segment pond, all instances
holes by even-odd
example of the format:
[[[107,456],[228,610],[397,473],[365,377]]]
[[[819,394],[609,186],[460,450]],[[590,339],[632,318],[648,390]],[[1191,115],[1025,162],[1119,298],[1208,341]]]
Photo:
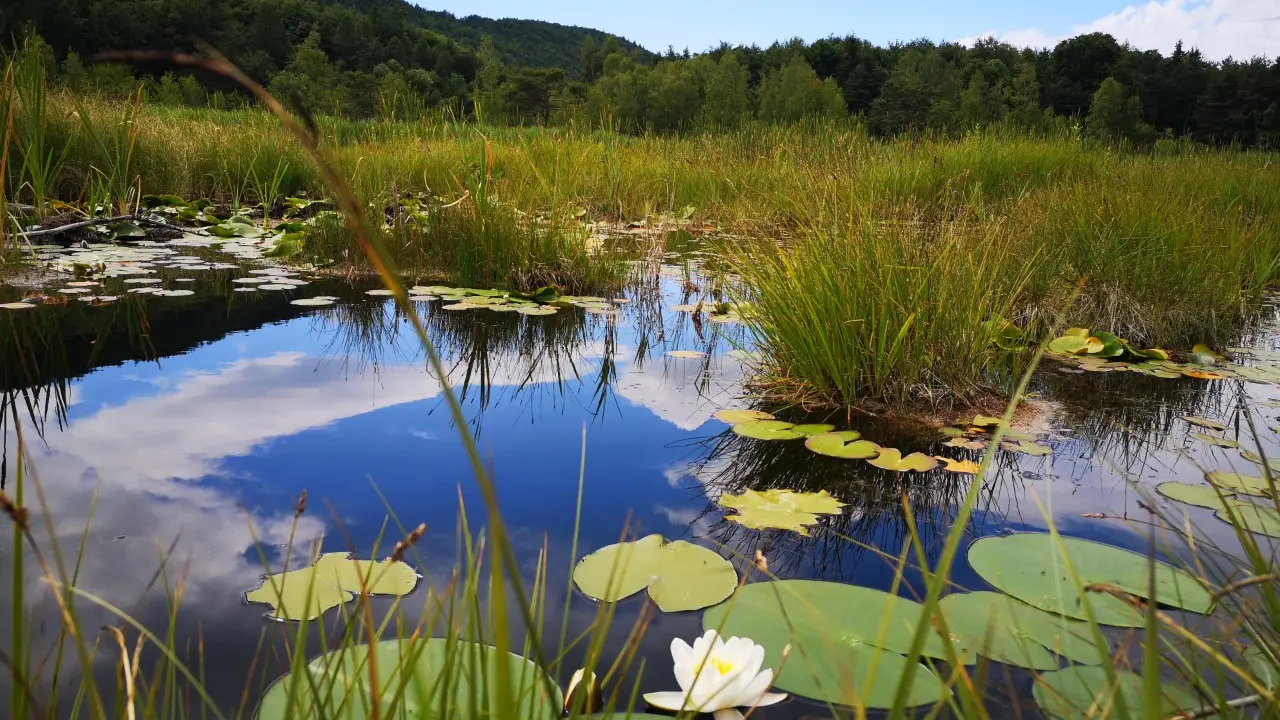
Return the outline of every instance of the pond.
[[[78,585],[162,632],[170,622],[169,594],[181,586],[181,604],[173,630],[180,648],[203,648],[203,672],[210,695],[228,711],[243,706],[245,685],[278,676],[288,625],[263,619],[269,608],[245,602],[244,594],[261,583],[264,555],[278,569],[286,544],[385,556],[407,528],[427,524],[417,547],[426,587],[447,585],[459,553],[461,506],[475,538],[484,524],[484,503],[441,389],[407,320],[388,297],[365,294],[372,286],[315,278],[274,291],[239,292],[248,271],[181,259],[163,268],[163,287],[192,289],[192,295],[121,294],[114,300],[0,310],[4,399],[4,481],[13,492],[20,427],[61,551],[72,561],[79,555]],[[546,618],[561,618],[577,540],[577,557],[621,539],[652,533],[706,545],[742,563],[761,550],[778,577],[819,579],[888,590],[897,584],[894,561],[909,540],[908,511],[932,560],[938,553],[972,477],[940,470],[898,475],[864,463],[819,456],[797,441],[771,442],[742,437],[712,416],[721,409],[754,407],[743,390],[752,343],[744,328],[669,309],[698,297],[696,253],[642,266],[613,314],[593,314],[572,306],[548,317],[486,311],[444,312],[442,300],[414,303],[444,359],[471,433],[493,477],[509,533],[530,584],[541,554],[548,556]],[[1239,450],[1198,441],[1183,416],[1211,417],[1229,428],[1222,436],[1252,446],[1240,409],[1280,407],[1273,384],[1148,377],[1123,372],[1074,374],[1069,366],[1047,359],[1032,382],[1040,437],[1051,456],[998,452],[967,531],[972,538],[1056,525],[1060,532],[1146,553],[1152,491],[1158,482],[1203,480],[1201,466],[1251,468]],[[745,528],[716,502],[723,494],[771,488],[829,492],[846,506],[801,533]],[[702,634],[701,613],[655,613],[637,653],[648,662],[641,691],[672,690],[669,643]],[[864,417],[812,417],[908,452],[980,460],[981,452],[945,446],[938,432],[904,431]],[[59,615],[31,562],[24,594],[40,648],[51,647]],[[629,629],[649,606],[642,593],[619,603],[607,658],[622,649]],[[1201,536],[1230,547],[1234,533],[1208,509],[1187,510]],[[752,715],[766,719],[822,716],[826,706],[795,699]],[[592,622],[598,604],[574,590],[569,597],[570,634]],[[1013,672],[1007,692],[1034,717],[1030,674]],[[953,579],[970,590],[988,587],[961,559]],[[1272,309],[1250,347],[1273,351]],[[86,628],[121,623],[85,603]],[[104,682],[114,684],[114,655],[103,650],[96,664]],[[913,598],[924,587],[918,573],[907,572],[898,593]],[[411,613],[431,595],[421,587],[403,600]],[[12,572],[12,543],[6,531],[2,573]],[[292,300],[333,297],[334,304],[309,308]],[[1270,428],[1262,427],[1268,457],[1279,447]],[[295,509],[305,491],[306,510],[295,523]],[[18,300],[22,292],[9,288],[0,301]],[[562,685],[581,657],[566,661]]]

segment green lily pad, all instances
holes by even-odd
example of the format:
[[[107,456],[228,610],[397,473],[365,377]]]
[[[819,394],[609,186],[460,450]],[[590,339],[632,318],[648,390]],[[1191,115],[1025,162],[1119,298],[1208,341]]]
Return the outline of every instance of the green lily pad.
[[[793,440],[805,437],[800,433],[794,430],[794,424],[776,420],[755,420],[734,425],[732,429],[735,434],[753,439],[774,441],[779,440]]]
[[[518,705],[511,709],[514,717],[536,720],[556,720],[561,714],[563,702],[561,692],[538,665],[522,657],[476,643],[445,638],[416,638],[380,641],[371,647],[365,644],[351,646],[319,656],[308,664],[306,678],[287,674],[269,686],[255,715],[256,720],[286,720],[323,717],[338,720],[364,720],[370,716],[375,686],[382,717],[406,720],[413,718],[458,718],[489,717],[499,700],[501,690]],[[509,688],[500,688],[500,665],[506,663]]]
[[[1020,441],[1016,442],[1006,442],[1001,444],[1001,448],[1007,451],[1014,452],[1030,456],[1046,456],[1052,454],[1052,448],[1048,446],[1033,442]]]
[[[775,419],[773,415],[761,411],[741,409],[725,409],[715,413],[713,417],[722,422],[732,425],[759,420],[770,420]]]
[[[1001,425],[1003,423],[1003,419],[999,417],[992,417],[979,414],[975,416],[970,424],[975,427],[992,427]]]
[[[1214,436],[1203,433],[1191,433],[1191,437],[1210,445],[1225,448],[1236,449],[1240,447],[1239,443],[1229,438]]]
[[[862,436],[857,431],[841,431],[825,433],[813,436],[807,439],[805,444],[808,449],[818,454],[845,459],[866,459],[875,457],[882,449],[873,442],[858,439]]]
[[[1183,416],[1181,419],[1193,425],[1215,431],[1222,432],[1228,430],[1227,426],[1217,422],[1196,416]]]
[[[1206,474],[1207,480],[1221,488],[1252,495],[1267,495],[1270,491],[1270,486],[1265,478],[1224,471],[1213,471]]]
[[[1213,509],[1220,509],[1223,505],[1223,501],[1213,487],[1206,485],[1194,485],[1178,482],[1165,482],[1156,487],[1157,492],[1166,497],[1176,501],[1195,506]],[[1224,490],[1223,495],[1229,499],[1234,494],[1228,490]]]
[[[1277,666],[1271,659],[1270,655],[1262,648],[1255,646],[1250,646],[1243,651],[1243,656],[1255,680],[1271,691],[1277,687]]]
[[[379,562],[353,559],[345,552],[323,554],[313,566],[267,576],[258,588],[248,591],[245,596],[247,602],[267,604],[273,608],[266,616],[281,620],[315,619],[330,609],[350,601],[358,594],[404,596],[416,587],[419,578],[412,568],[402,562],[387,560]]]
[[[393,291],[383,288],[377,288],[366,291],[365,295],[376,296],[390,296],[394,295]]]
[[[1160,703],[1158,708],[1146,708],[1142,677],[1129,671],[1115,670],[1116,684],[1112,685],[1104,668],[1076,666],[1040,675],[1033,687],[1033,696],[1046,715],[1063,720],[1077,720],[1081,718],[1107,718],[1111,720],[1127,720],[1140,718],[1177,716],[1179,711],[1198,708],[1201,704],[1195,694],[1166,682],[1160,684]],[[1115,696],[1118,691],[1127,713],[1122,716],[1116,707]]]
[[[834,430],[835,426],[830,424],[801,424],[793,426],[792,430],[807,438],[823,434],[828,433]]]
[[[867,460],[870,464],[883,469],[895,472],[927,472],[937,467],[938,461],[933,457],[919,453],[913,453],[903,458],[899,450],[892,448],[882,448],[877,457]]]
[[[950,438],[957,438],[964,437],[965,433],[962,428],[954,427],[944,427],[939,429],[943,436]]]
[[[291,301],[291,305],[302,306],[307,306],[316,307],[333,305],[334,301],[332,300],[319,298],[306,298]]]
[[[1050,342],[1048,348],[1049,352],[1072,355],[1084,351],[1087,344],[1087,337],[1082,337],[1069,335],[1065,335]]]
[[[741,495],[724,494],[720,497],[719,503],[722,507],[738,510],[737,514],[727,515],[727,519],[749,528],[758,529],[770,528],[794,531],[805,536],[810,535],[806,526],[815,524],[819,521],[818,515],[837,515],[845,505],[824,490],[817,493],[809,493],[778,489],[759,491],[748,489]]]
[[[988,658],[1014,666],[1037,670],[1054,670],[1060,668],[1062,659],[1087,664],[1098,664],[1109,649],[1101,654],[1087,623],[1065,618],[1028,605],[1003,594],[983,591],[968,593],[954,593],[942,598],[940,605],[950,635],[959,640],[959,646]]]
[[[24,302],[12,302],[10,303],[6,303],[0,304],[0,309],[11,310],[31,309],[37,306],[33,304]]]
[[[1095,620],[1104,625],[1139,627],[1145,623],[1144,616],[1127,603],[1107,593],[1086,593],[1084,598],[1072,582],[1065,566],[1064,553],[1068,556],[1083,586],[1099,583],[1114,586],[1139,597],[1148,597],[1148,573],[1152,560],[1142,555],[1109,545],[1071,537],[1053,538],[1049,533],[1016,533],[1011,535],[985,537],[973,542],[968,551],[969,564],[987,582],[1011,596],[1041,609],[1078,619],[1086,619],[1084,601],[1088,598]],[[1192,576],[1164,563],[1155,562],[1155,576],[1159,602],[1185,610],[1206,613],[1211,603],[1210,593]]]
[[[748,637],[765,648],[764,667],[782,668],[773,685],[783,690],[817,701],[885,710],[893,705],[901,675],[909,665],[901,653],[907,652],[923,609],[918,603],[877,590],[845,584],[803,580],[752,583],[743,587],[732,601],[709,609],[703,614],[703,628],[715,629],[723,636]],[[924,666],[917,666],[908,705],[934,704],[947,693],[940,679]],[[924,656],[942,658],[945,651],[936,633],[925,639]],[[783,650],[790,645],[790,654],[783,664]]]
[[[583,558],[574,569],[573,580],[584,594],[600,601],[615,602],[647,588],[649,596],[663,612],[674,612],[699,610],[721,602],[732,594],[737,584],[738,576],[731,563],[710,549],[682,541],[668,542],[656,533],[636,541],[609,545]]]
[[[680,359],[700,359],[707,356],[704,352],[688,350],[674,350],[667,353],[668,356]]]
[[[1232,503],[1230,507],[1236,519],[1234,523],[1225,508],[1221,508],[1215,511],[1215,516],[1225,522],[1232,524],[1239,523],[1252,532],[1272,537],[1280,538],[1280,513],[1273,508],[1242,502]]]
[[[523,306],[516,309],[519,314],[530,316],[543,316],[554,315],[558,312],[554,307],[547,305],[541,305],[537,306]]]
[[[1019,443],[1033,443],[1038,436],[1034,434],[1014,428],[1008,428],[1001,431],[1001,436],[1004,441]]]
[[[145,230],[133,222],[125,221],[120,221],[106,226],[114,238],[138,238],[147,236]]]

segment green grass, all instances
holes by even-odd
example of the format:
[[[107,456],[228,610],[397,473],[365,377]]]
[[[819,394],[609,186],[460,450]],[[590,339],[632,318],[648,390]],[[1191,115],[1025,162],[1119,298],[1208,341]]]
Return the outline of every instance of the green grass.
[[[1079,192],[1074,203],[1056,203],[1085,178],[1058,187],[1058,172],[1095,172],[1094,181],[1118,191],[1136,176],[1159,180],[1161,158],[1116,158],[1049,144],[1040,171],[977,179],[949,176],[908,146],[851,145],[757,129],[724,139],[604,141],[560,136],[567,148],[602,148],[600,173],[615,179],[600,196],[575,193],[581,179],[571,170],[556,174],[555,194],[513,183],[485,151],[476,207],[501,188],[516,199],[575,200],[628,212],[669,208],[719,192],[718,201],[701,204],[706,219],[743,211],[742,220],[794,229],[792,239],[776,248],[749,241],[730,252],[781,372],[839,370],[814,386],[845,384],[852,397],[890,393],[916,397],[936,383],[964,390],[987,361],[987,348],[973,324],[989,317],[1020,319],[1049,332],[1077,313],[1106,312],[1087,302],[1074,306],[1080,265],[1122,284],[1127,273],[1148,284],[1171,272],[1170,286],[1135,287],[1154,299],[1197,276],[1175,263],[1209,263],[1208,248],[1223,256],[1213,268],[1235,269],[1236,283],[1192,287],[1247,298],[1271,279],[1272,256],[1259,237],[1275,207],[1265,187],[1244,182],[1212,188],[1199,177],[1149,186],[1167,199],[1201,198],[1190,210],[1174,206],[1162,212],[1193,223],[1163,232],[1135,191],[1115,213],[1105,209],[1111,198]],[[0,505],[13,527],[12,633],[5,659],[15,680],[10,698],[11,717],[165,718],[228,717],[205,695],[201,661],[187,662],[173,632],[182,597],[182,574],[165,575],[162,586],[171,600],[168,628],[148,628],[74,584],[80,557],[64,557],[37,477],[25,460],[26,443],[17,414],[10,414],[17,431],[18,472],[12,493],[0,494]],[[541,556],[531,583],[521,570],[489,475],[451,387],[443,392],[485,503],[483,544],[460,512],[456,574],[430,590],[436,593],[420,614],[393,613],[377,621],[367,598],[345,607],[342,635],[326,638],[326,623],[298,623],[283,663],[264,664],[235,716],[246,717],[258,693],[284,667],[295,671],[289,694],[305,707],[323,700],[304,668],[312,640],[346,649],[376,638],[432,635],[449,639],[482,638],[500,651],[520,651],[557,675],[569,650],[586,648],[587,668],[600,669],[612,702],[625,716],[635,705],[635,691],[622,683],[649,620],[643,613],[633,628],[611,628],[613,605],[602,604],[586,631],[575,637],[547,623],[547,563],[577,561],[577,535],[568,558]],[[354,149],[314,145],[300,129],[290,142],[257,145],[265,169],[287,167],[300,178],[316,172],[340,206],[358,248],[392,291],[438,378],[449,375],[393,269],[395,258],[350,186],[363,170],[341,164]],[[1139,671],[1150,696],[1180,664],[1193,666],[1207,706],[1227,709],[1226,678],[1242,678],[1271,715],[1277,704],[1272,692],[1231,648],[1212,646],[1152,606]],[[1218,584],[1238,584],[1220,599],[1231,618],[1242,620],[1243,640],[1263,649],[1263,668],[1276,673],[1280,636],[1272,557],[1238,526],[1244,556],[1224,556],[1203,545],[1195,547],[1200,574]],[[921,572],[928,582],[910,658],[916,659],[931,632],[949,641],[938,600],[952,587],[952,573],[995,450],[969,484],[939,554],[931,558],[915,530],[894,561],[900,572]],[[63,620],[56,639],[57,660],[46,666],[31,653],[37,629],[26,621],[27,559],[34,561]],[[944,679],[956,694],[925,714],[987,717],[982,695],[986,668],[953,664]],[[770,153],[729,181],[714,173],[734,173],[732,166],[683,162],[676,150],[713,155],[738,144]],[[104,609],[157,655],[141,669],[126,638],[111,632],[101,636],[79,618],[87,605]],[[872,195],[834,171],[855,155],[874,168],[880,153],[900,153]],[[141,128],[134,158],[143,189],[189,195],[195,186],[149,186],[155,128]],[[517,718],[520,679],[495,671],[490,717]],[[1094,257],[1138,242],[1143,250],[1196,251],[1189,260],[1152,261],[1147,269],[1131,260]],[[1262,168],[1251,156],[1206,155],[1202,162],[1210,175],[1246,177]],[[664,194],[622,181],[645,171],[644,157],[667,158],[672,181]],[[51,704],[44,688],[72,682],[57,675],[63,654],[80,670],[73,708]],[[94,684],[94,657],[112,657],[120,671],[116,688]],[[383,538],[404,537],[402,551],[423,566],[412,532],[393,518]],[[897,680],[900,700],[888,717],[919,717],[905,705],[918,664]],[[815,162],[836,162],[824,170],[797,162],[786,143],[816,146]],[[930,150],[977,155],[994,140],[979,138]],[[453,680],[470,666],[461,650],[446,654],[442,675]],[[743,184],[752,171],[796,182],[779,186]],[[630,637],[617,658],[605,654],[609,631]],[[512,155],[537,170],[537,151],[521,143]],[[1039,357],[1033,353],[1013,397],[1022,396]],[[1098,658],[1112,675],[1129,660],[1120,654]],[[1109,704],[1097,717],[1136,717],[1140,714]],[[205,191],[219,192],[217,175],[199,176]],[[1195,301],[1218,309],[1228,299],[1215,294]],[[584,163],[562,147],[553,155],[569,164]],[[391,693],[385,716],[409,698]],[[1231,208],[1263,209],[1232,221]],[[283,140],[264,120],[246,119]],[[365,685],[353,678],[351,692],[360,697]],[[387,168],[403,161],[392,155],[381,157]],[[1166,720],[1155,708],[1140,717]],[[307,510],[301,498],[294,521]],[[1247,238],[1265,248],[1245,248]]]

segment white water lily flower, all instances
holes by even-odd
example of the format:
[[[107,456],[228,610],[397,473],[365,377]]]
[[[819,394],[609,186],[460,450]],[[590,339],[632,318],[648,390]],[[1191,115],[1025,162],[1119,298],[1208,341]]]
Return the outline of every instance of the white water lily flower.
[[[737,708],[772,705],[785,699],[787,694],[766,692],[773,682],[774,672],[770,669],[761,669],[764,659],[764,648],[747,638],[730,637],[726,642],[711,628],[691,646],[679,638],[672,641],[671,648],[674,664],[674,673],[681,690],[677,692],[660,692],[644,694],[644,698],[650,705],[670,711],[690,711],[714,713],[715,720],[737,720],[743,717]]]

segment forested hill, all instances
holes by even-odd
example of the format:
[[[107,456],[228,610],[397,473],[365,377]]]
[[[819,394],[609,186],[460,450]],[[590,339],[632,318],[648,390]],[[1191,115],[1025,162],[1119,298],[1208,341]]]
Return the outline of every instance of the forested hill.
[[[471,47],[478,47],[484,35],[491,37],[500,60],[510,65],[528,67],[561,68],[577,78],[581,66],[580,55],[584,38],[590,38],[599,45],[611,34],[599,30],[535,20],[511,19],[493,19],[472,15],[459,19],[444,11],[423,11],[422,25]],[[619,46],[626,52],[645,61],[652,60],[654,56],[642,47],[623,38],[618,38]],[[399,5],[401,0],[379,0]],[[368,4],[357,0],[353,4]]]
[[[370,72],[380,63],[394,60],[407,69],[419,68],[445,78],[454,73],[470,80],[476,69],[476,54],[484,37],[490,37],[498,60],[513,66],[561,68],[571,77],[579,76],[581,49],[588,38],[597,45],[611,36],[601,31],[540,21],[471,17],[457,18],[446,12],[432,11],[403,0],[43,0],[36,2],[0,3],[0,39],[19,37],[32,24],[60,57],[71,51],[83,57],[105,49],[189,49],[193,37],[211,43],[259,78],[267,78],[287,66],[294,48],[317,30],[327,56],[345,70]],[[653,54],[633,43],[617,37],[617,46],[641,62],[651,61]]]

